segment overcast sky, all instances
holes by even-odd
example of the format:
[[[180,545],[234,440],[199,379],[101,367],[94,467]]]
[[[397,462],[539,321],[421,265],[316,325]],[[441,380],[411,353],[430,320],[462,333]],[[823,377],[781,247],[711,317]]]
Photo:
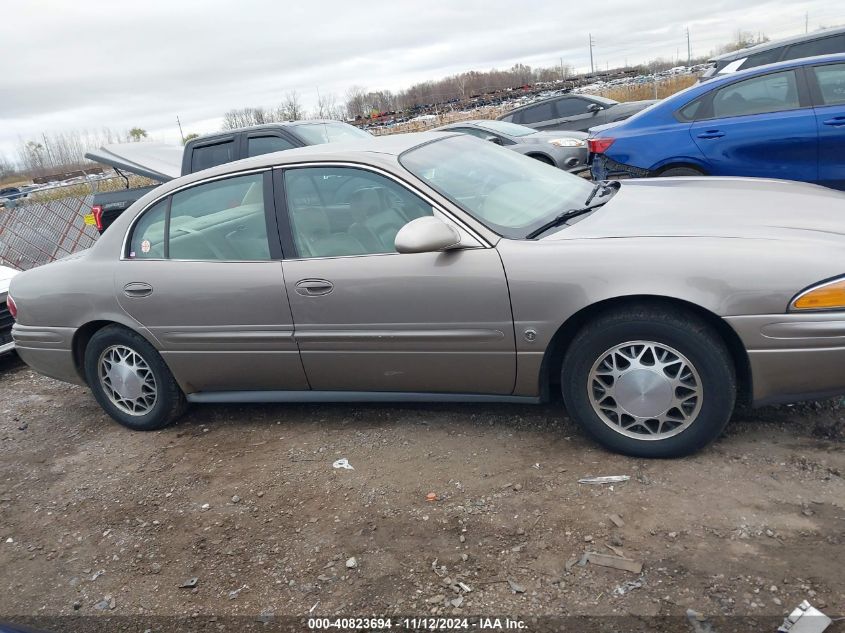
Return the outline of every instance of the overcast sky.
[[[807,13],[811,30],[845,22],[845,6],[830,0],[712,0],[705,2],[674,0],[577,2],[568,0],[377,0],[292,2],[249,0],[107,0],[5,1],[0,31],[0,152],[12,158],[21,139],[35,138],[41,133],[109,127],[119,131],[141,126],[155,139],[178,143],[177,114],[185,132],[206,133],[220,128],[220,116],[228,109],[253,105],[277,105],[288,90],[297,89],[306,107],[314,106],[317,91],[337,94],[339,101],[350,86],[359,85],[369,89],[401,89],[415,82],[473,69],[485,70],[521,62],[535,66],[553,66],[561,59],[579,69],[589,69],[588,32],[594,34],[596,66],[634,64],[659,56],[686,59],[686,28],[690,28],[693,56],[706,54],[735,35],[737,29],[779,37],[803,32]]]

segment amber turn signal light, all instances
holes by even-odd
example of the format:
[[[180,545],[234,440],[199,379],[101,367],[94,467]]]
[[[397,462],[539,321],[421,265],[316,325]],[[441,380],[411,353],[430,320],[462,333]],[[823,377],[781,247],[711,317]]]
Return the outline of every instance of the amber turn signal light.
[[[793,301],[792,306],[794,310],[818,310],[841,309],[845,310],[845,280],[837,280],[835,281],[826,283],[806,291],[802,293]]]

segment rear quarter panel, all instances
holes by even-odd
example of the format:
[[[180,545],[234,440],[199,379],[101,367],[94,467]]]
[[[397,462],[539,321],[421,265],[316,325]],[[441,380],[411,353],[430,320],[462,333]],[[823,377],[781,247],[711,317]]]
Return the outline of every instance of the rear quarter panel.
[[[691,123],[681,123],[677,121],[651,125],[638,125],[634,122],[621,125],[608,131],[606,135],[616,140],[604,154],[614,161],[652,171],[656,171],[673,164],[694,164],[709,173],[709,166],[698,146],[694,143],[690,134]]]

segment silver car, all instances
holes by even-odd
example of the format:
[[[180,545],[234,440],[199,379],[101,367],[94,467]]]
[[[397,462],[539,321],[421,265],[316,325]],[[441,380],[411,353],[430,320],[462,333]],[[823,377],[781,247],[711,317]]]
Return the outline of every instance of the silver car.
[[[456,132],[470,135],[489,141],[548,164],[571,171],[585,171],[590,168],[586,165],[589,156],[587,145],[588,133],[576,131],[556,132],[539,132],[529,127],[501,121],[480,119],[452,123],[433,130],[437,131]]]
[[[845,393],[845,195],[818,186],[773,180],[679,178],[593,183],[466,134],[426,133],[296,149],[223,165],[166,183],[134,203],[89,251],[18,275],[10,286],[18,321],[12,332],[21,357],[39,373],[89,386],[101,406],[122,425],[139,430],[158,429],[177,419],[189,403],[383,401],[538,403],[561,393],[568,413],[606,447],[636,456],[672,456],[692,453],[720,434],[738,401],[758,405]]]

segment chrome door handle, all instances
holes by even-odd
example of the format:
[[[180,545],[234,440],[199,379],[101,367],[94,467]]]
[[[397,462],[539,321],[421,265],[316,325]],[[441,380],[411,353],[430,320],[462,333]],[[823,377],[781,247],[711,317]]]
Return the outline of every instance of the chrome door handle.
[[[329,294],[333,289],[333,284],[327,280],[319,279],[305,279],[295,283],[295,291],[302,296],[321,296]]]
[[[845,116],[839,116],[823,121],[824,126],[825,125],[837,127],[841,126],[845,126]]]
[[[135,298],[144,297],[151,295],[153,291],[153,287],[147,283],[141,282],[130,282],[125,285],[123,289],[124,293],[127,297]]]

